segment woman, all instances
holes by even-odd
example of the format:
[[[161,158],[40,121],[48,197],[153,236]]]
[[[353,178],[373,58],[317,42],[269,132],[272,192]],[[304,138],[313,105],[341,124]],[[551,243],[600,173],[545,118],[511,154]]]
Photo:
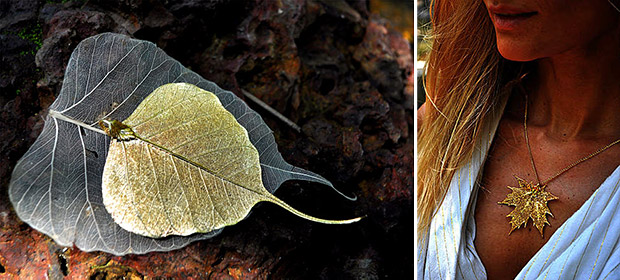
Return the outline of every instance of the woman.
[[[620,220],[620,173],[620,140],[620,12],[607,0],[481,0],[458,1],[443,0],[434,2],[431,11],[435,36],[426,79],[427,101],[418,112],[420,122],[418,156],[418,279],[620,279]]]

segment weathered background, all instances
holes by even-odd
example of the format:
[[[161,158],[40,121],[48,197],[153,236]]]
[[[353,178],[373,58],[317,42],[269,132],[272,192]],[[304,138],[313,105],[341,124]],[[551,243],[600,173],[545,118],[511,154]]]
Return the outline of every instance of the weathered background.
[[[152,0],[83,1],[0,0],[0,278],[50,279],[73,278],[112,279],[120,277],[131,279],[170,277],[186,279],[240,279],[244,278],[303,279],[404,279],[413,277],[413,54],[411,45],[403,36],[412,38],[413,29],[396,31],[389,22],[370,12],[373,2],[346,0],[269,0],[160,1]],[[170,55],[201,75],[240,96],[241,88],[252,93],[301,126],[302,132],[298,133],[250,102],[274,131],[281,152],[288,162],[323,175],[345,193],[358,195],[358,202],[349,202],[327,188],[310,183],[287,182],[275,194],[297,208],[318,217],[339,218],[368,215],[362,222],[345,226],[332,226],[308,222],[270,204],[257,205],[248,219],[228,228],[215,238],[195,243],[177,251],[120,257],[100,252],[86,253],[76,248],[63,248],[18,219],[8,199],[7,190],[14,165],[40,133],[47,109],[60,90],[67,61],[75,46],[84,38],[106,31],[115,32],[154,42]]]

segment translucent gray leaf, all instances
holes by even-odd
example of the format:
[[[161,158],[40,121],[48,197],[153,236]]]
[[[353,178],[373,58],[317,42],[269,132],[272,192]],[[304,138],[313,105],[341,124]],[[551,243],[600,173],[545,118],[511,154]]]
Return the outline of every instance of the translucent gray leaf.
[[[178,249],[194,241],[213,237],[222,230],[184,237],[176,236],[158,239],[148,238],[127,232],[115,224],[103,205],[101,190],[101,178],[109,144],[109,137],[101,133],[96,122],[104,118],[123,120],[128,117],[145,97],[158,87],[166,83],[183,82],[194,84],[215,94],[224,106],[248,132],[251,141],[259,151],[263,183],[272,194],[284,181],[293,179],[312,181],[332,186],[330,182],[318,175],[286,163],[279,152],[272,132],[259,115],[232,93],[224,90],[181,65],[152,43],[134,39],[119,34],[105,33],[85,39],[76,47],[69,60],[60,94],[51,106],[42,133],[28,151],[18,162],[13,172],[9,189],[9,196],[19,217],[34,228],[50,236],[59,244],[65,246],[75,245],[83,251],[103,251],[118,255]]]

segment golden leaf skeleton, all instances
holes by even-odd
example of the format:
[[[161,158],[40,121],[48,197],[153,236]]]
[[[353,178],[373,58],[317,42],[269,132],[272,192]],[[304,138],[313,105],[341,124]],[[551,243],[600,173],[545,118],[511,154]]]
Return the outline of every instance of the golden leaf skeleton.
[[[343,224],[355,222],[361,218],[345,220],[324,220],[301,213],[268,192],[263,185],[258,152],[249,140],[248,133],[222,105],[216,95],[190,84],[179,83],[162,85],[146,98],[126,120],[101,120],[100,125],[112,139],[104,169],[102,189],[104,205],[116,223],[126,230],[140,235],[157,238],[173,235],[188,235],[199,232],[207,232],[229,225],[235,224],[247,216],[252,207],[259,202],[266,201],[274,203],[301,217],[318,222],[332,224]]]

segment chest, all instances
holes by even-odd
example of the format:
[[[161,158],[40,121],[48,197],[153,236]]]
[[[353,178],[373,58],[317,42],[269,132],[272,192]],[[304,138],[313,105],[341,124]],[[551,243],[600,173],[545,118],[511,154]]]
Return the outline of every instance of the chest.
[[[548,183],[546,190],[559,198],[547,204],[553,215],[545,215],[550,224],[544,227],[543,237],[533,225],[532,220],[528,220],[527,226],[516,229],[509,235],[511,228],[509,215],[516,207],[497,204],[513,192],[506,186],[519,187],[515,175],[529,182],[537,182],[526,145],[521,134],[514,134],[515,130],[505,129],[500,125],[496,138],[487,158],[483,171],[475,209],[476,233],[475,247],[484,265],[489,279],[513,279],[562,224],[575,213],[613,171],[618,164],[618,149],[610,150],[605,154],[601,154],[578,165]],[[598,149],[598,143],[576,143],[563,145],[544,141],[533,141],[531,136],[532,152],[541,181],[552,177],[570,164]]]

